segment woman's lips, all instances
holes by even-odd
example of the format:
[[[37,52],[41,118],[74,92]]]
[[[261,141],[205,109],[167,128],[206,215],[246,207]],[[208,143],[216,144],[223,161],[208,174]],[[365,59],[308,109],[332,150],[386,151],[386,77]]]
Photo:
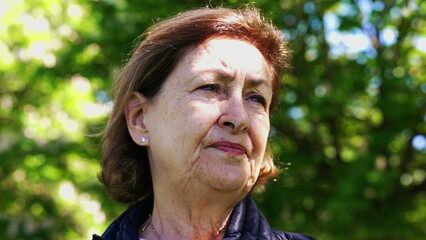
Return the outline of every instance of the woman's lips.
[[[212,144],[211,147],[215,148],[219,150],[227,153],[231,155],[242,155],[246,154],[246,148],[240,144],[227,141],[219,141]]]

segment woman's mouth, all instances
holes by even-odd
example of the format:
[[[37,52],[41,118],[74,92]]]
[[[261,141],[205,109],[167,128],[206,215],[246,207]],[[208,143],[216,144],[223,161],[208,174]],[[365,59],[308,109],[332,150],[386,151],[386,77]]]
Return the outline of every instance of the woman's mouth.
[[[246,154],[246,148],[240,144],[227,141],[217,141],[219,142],[215,142],[210,146],[212,147],[219,150],[229,154],[232,155],[242,155]]]

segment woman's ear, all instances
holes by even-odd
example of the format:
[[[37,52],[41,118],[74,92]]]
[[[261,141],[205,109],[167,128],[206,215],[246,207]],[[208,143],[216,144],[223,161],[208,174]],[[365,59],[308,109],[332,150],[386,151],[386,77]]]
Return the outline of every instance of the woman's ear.
[[[148,146],[148,131],[144,123],[144,120],[146,116],[147,104],[147,100],[145,96],[138,92],[133,92],[131,96],[127,102],[125,108],[125,113],[127,125],[128,130],[132,138],[135,143],[141,146]]]

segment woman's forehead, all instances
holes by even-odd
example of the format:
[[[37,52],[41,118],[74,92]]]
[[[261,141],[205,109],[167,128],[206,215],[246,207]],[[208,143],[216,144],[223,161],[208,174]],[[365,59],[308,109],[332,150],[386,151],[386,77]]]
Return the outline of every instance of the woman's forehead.
[[[230,72],[238,68],[239,71],[244,71],[244,72],[256,75],[256,78],[271,79],[272,75],[272,66],[270,66],[261,53],[255,46],[250,43],[245,41],[227,37],[216,37],[214,38],[210,38],[188,52],[183,58],[183,62],[186,64],[190,64],[193,69],[202,71],[207,70],[210,68],[221,70],[225,72]]]

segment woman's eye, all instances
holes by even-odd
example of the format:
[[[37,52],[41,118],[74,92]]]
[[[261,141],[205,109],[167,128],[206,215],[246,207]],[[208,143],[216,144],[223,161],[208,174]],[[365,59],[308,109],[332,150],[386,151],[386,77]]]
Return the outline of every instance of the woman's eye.
[[[264,97],[260,95],[253,95],[249,97],[248,100],[251,101],[256,102],[262,105],[263,106],[267,105],[266,104],[266,101]]]
[[[199,88],[199,89],[213,92],[217,92],[219,88],[217,85],[211,84],[207,84],[209,85],[204,85]]]

